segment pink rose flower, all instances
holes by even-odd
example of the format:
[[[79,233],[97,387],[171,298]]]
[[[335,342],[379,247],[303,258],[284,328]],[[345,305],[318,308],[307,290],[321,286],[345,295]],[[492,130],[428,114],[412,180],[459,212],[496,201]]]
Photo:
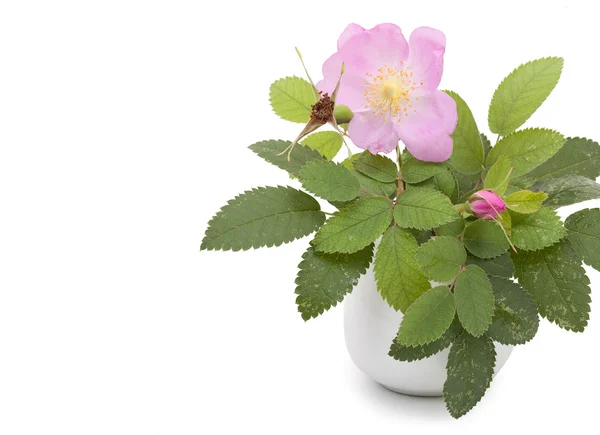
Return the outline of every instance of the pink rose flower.
[[[506,205],[500,196],[493,192],[488,190],[482,190],[472,195],[469,199],[472,214],[475,216],[484,220],[491,220],[506,210]]]
[[[357,24],[349,24],[338,40],[338,51],[323,64],[324,79],[317,84],[320,91],[332,93],[337,83],[342,62],[346,68],[341,81],[336,103],[346,105],[355,113],[349,125],[349,135],[356,145],[375,154],[381,152],[388,153],[394,150],[400,139],[413,156],[420,160],[434,162],[445,161],[451,156],[453,145],[451,135],[457,124],[456,104],[453,99],[444,92],[437,90],[443,72],[443,57],[445,50],[445,35],[437,30],[425,27],[414,29],[407,43],[399,27],[393,24],[381,24],[367,31]]]

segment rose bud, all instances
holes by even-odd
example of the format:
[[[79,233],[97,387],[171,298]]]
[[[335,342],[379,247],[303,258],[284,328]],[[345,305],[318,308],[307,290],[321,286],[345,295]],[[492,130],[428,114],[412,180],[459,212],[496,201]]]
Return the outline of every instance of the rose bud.
[[[484,220],[489,220],[493,219],[506,210],[506,205],[500,196],[493,192],[488,190],[481,190],[471,196],[468,201],[473,215]]]

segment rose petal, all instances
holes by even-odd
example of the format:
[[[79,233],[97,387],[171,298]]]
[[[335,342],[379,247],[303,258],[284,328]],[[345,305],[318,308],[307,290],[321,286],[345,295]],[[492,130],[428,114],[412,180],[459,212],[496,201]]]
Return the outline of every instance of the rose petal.
[[[337,46],[338,50],[350,39],[354,36],[361,33],[365,31],[364,27],[354,23],[350,23],[345,29],[342,33],[338,40]]]
[[[337,95],[336,104],[340,104],[348,106],[354,113],[364,111],[365,98],[364,95],[364,89],[367,84],[366,75],[362,74],[358,76],[355,71],[346,69],[344,74],[340,83],[340,88]],[[319,90],[327,93],[331,96],[336,86],[340,76],[342,61],[339,54],[335,53],[323,64],[323,73],[324,79],[315,84]]]
[[[434,162],[441,162],[447,160],[452,153],[453,143],[450,134],[454,131],[457,121],[456,104],[450,96],[441,91],[436,91],[429,94],[421,94],[418,100],[411,100],[411,104],[416,112],[409,110],[407,117],[402,117],[400,122],[394,123],[399,136],[413,156],[420,160]]]
[[[394,123],[389,121],[385,123],[384,116],[378,115],[369,112],[355,114],[350,123],[348,133],[355,145],[363,149],[368,149],[373,155],[380,152],[387,153],[392,151],[396,148],[399,139],[394,127]]]
[[[393,24],[380,24],[372,29],[355,34],[345,42],[338,52],[345,65],[347,72],[350,71],[358,75],[364,75],[368,72],[373,73],[385,65],[389,67],[399,66],[401,61],[406,60],[409,52],[408,45],[399,27]]]
[[[443,69],[443,57],[445,50],[446,40],[445,36],[441,31],[427,27],[421,27],[414,30],[410,36],[409,41],[409,55],[407,64],[413,72],[416,80],[424,83],[423,88],[431,91],[437,89],[442,77]]]

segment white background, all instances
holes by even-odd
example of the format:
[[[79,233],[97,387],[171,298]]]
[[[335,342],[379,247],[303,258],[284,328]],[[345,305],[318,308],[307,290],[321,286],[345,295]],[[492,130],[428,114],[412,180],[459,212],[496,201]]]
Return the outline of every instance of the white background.
[[[229,199],[249,187],[296,183],[245,148],[256,141],[272,138],[293,139],[300,126],[281,121],[269,110],[269,83],[285,75],[303,75],[293,48],[299,46],[315,79],[320,78],[320,65],[335,49],[337,38],[347,23],[355,21],[368,28],[381,22],[397,22],[406,33],[423,24],[444,30],[448,40],[442,88],[457,90],[473,109],[482,131],[487,132],[487,108],[494,89],[505,75],[522,62],[552,54],[566,57],[561,84],[527,125],[556,128],[564,134],[600,139],[598,72],[598,24],[593,1],[365,1],[361,2],[155,1],[0,1],[0,434],[202,434],[473,433],[593,433],[599,429],[598,412],[600,324],[596,305],[585,334],[568,333],[544,321],[534,342],[516,350],[479,406],[459,422],[448,417],[441,399],[418,399],[392,394],[367,379],[353,365],[345,351],[340,307],[305,324],[296,311],[293,280],[308,238],[279,248],[240,253],[198,251],[207,220]],[[599,297],[600,274],[590,270],[594,299]]]

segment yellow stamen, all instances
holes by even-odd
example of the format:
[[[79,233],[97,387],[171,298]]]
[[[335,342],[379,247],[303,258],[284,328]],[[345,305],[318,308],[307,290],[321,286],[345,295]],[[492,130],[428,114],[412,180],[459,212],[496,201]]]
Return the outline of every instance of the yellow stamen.
[[[419,97],[413,98],[410,94],[419,87],[423,86],[422,82],[418,83],[412,80],[413,72],[401,62],[399,67],[389,67],[385,65],[377,69],[377,73],[366,72],[368,84],[364,93],[366,101],[365,108],[370,108],[375,116],[380,115],[384,116],[385,121],[392,120],[401,121],[401,114],[408,116],[407,108],[411,108],[414,113],[418,111],[412,107],[411,101],[418,101]]]

